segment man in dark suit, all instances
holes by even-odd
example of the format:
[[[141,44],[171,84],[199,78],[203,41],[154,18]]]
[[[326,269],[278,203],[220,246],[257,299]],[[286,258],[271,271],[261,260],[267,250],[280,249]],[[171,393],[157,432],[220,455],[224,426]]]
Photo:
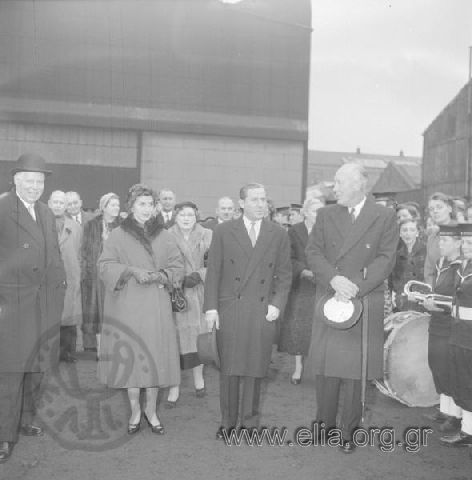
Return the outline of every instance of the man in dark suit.
[[[233,219],[234,211],[234,204],[233,200],[229,197],[221,197],[218,201],[216,212],[216,218],[205,222],[203,225],[206,228],[213,230],[220,224]]]
[[[161,190],[159,194],[159,202],[162,210],[158,213],[157,218],[163,223],[165,228],[167,229],[174,225],[175,221],[175,213],[174,208],[176,204],[176,197],[175,193],[171,190],[166,188]]]
[[[8,460],[17,441],[19,430],[23,435],[36,436],[42,435],[42,429],[33,423],[42,372],[54,365],[58,359],[51,353],[59,349],[51,348],[53,342],[57,341],[65,291],[65,272],[59,249],[54,216],[46,205],[38,201],[44,189],[45,176],[52,173],[45,168],[44,158],[34,154],[26,154],[19,157],[13,171],[14,189],[0,196],[0,464]]]
[[[258,427],[260,388],[261,379],[266,375],[269,366],[277,319],[286,302],[291,283],[290,247],[287,233],[279,226],[265,218],[267,207],[265,188],[259,184],[248,184],[240,190],[240,206],[245,211],[241,218],[223,223],[214,232],[209,254],[205,286],[204,310],[209,328],[217,325],[217,341],[220,357],[220,390],[221,426],[217,433],[217,438],[223,438],[224,430],[232,429],[238,425],[248,428]],[[240,383],[242,389],[241,406],[239,402]]]
[[[86,222],[93,218],[94,218],[94,214],[90,212],[84,211],[82,208],[83,203],[81,198],[78,192],[70,191],[66,193],[66,211],[69,217],[76,221],[79,225],[84,226]]]
[[[336,172],[334,190],[338,204],[320,209],[306,249],[307,261],[316,278],[316,302],[327,293],[333,293],[338,300],[345,302],[355,297],[366,297],[368,304],[368,362],[367,375],[370,380],[383,376],[383,355],[384,333],[383,327],[384,281],[392,270],[398,243],[398,233],[394,210],[376,204],[372,198],[366,196],[367,177],[363,168],[356,164],[345,164]],[[312,366],[315,377],[318,423],[323,422],[328,430],[336,427],[340,388],[344,386],[344,399],[341,420],[342,440],[341,450],[346,453],[354,451],[355,446],[351,436],[361,421],[361,321],[348,329],[338,329],[325,324],[315,310],[311,346],[307,364]]]

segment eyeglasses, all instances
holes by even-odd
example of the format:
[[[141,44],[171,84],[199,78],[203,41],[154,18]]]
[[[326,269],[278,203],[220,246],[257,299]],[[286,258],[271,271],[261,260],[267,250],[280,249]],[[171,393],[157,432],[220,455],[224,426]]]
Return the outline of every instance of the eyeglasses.
[[[180,213],[176,216],[183,218],[181,217],[186,218],[193,218],[197,216],[193,213]]]

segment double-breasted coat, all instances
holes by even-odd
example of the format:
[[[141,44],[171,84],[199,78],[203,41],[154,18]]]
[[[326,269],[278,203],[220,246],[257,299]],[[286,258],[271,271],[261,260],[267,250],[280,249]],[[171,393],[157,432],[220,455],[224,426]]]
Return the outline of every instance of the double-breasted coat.
[[[46,205],[38,201],[35,205],[36,222],[13,190],[0,196],[0,372],[33,372],[44,371],[56,364],[58,360],[58,348],[50,348],[57,342],[65,292],[66,277],[59,249],[54,216]]]
[[[398,228],[393,210],[376,204],[372,198],[367,198],[355,222],[353,224],[347,208],[339,205],[328,206],[319,210],[315,225],[310,235],[306,251],[308,264],[315,275],[317,288],[315,298],[316,303],[323,295],[331,291],[330,282],[335,275],[345,276],[359,287],[358,297],[367,296],[368,308],[368,378],[383,377],[383,362],[384,330],[383,326],[384,282],[393,269],[398,241]],[[359,379],[361,375],[361,321],[349,329],[343,330],[330,327],[318,317],[315,310],[309,358],[307,364],[314,374],[344,378]],[[367,272],[366,279],[362,279],[364,267]]]
[[[67,285],[64,302],[64,306],[61,323],[62,326],[73,326],[80,325],[82,321],[81,286],[81,274],[80,253],[82,234],[82,228],[76,221],[65,216],[63,229],[59,234],[59,246],[66,273]]]
[[[287,232],[274,223],[266,219],[262,220],[259,236],[254,248],[252,244],[242,218],[223,223],[215,229],[209,252],[204,298],[204,311],[218,310],[220,324],[217,334],[217,343],[220,355],[221,371],[224,375],[246,376],[260,378],[265,376],[270,362],[272,347],[277,329],[276,323],[267,321],[266,317],[269,303],[283,311],[291,284],[291,272],[290,247]]]

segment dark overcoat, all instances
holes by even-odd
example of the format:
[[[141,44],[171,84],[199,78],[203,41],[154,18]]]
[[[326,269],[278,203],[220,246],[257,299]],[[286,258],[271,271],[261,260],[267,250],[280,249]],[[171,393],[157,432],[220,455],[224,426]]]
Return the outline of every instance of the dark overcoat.
[[[99,279],[97,266],[97,262],[103,248],[103,215],[99,214],[87,222],[83,228],[83,232],[81,250],[81,287],[82,305],[83,325],[82,327],[84,334],[96,334],[100,332],[103,315],[104,289],[103,282]],[[119,217],[109,225],[110,230],[116,228],[120,222]]]
[[[251,243],[242,218],[223,223],[215,229],[209,252],[204,297],[204,311],[217,310],[219,314],[220,327],[217,333],[217,342],[220,355],[222,373],[228,375],[259,377],[265,377],[270,362],[272,347],[277,328],[276,323],[267,321],[266,316],[269,303],[283,311],[291,284],[291,268],[289,240],[286,231],[274,223],[264,219],[261,224],[260,233],[254,248]]]
[[[57,349],[50,349],[58,335],[65,294],[66,276],[59,248],[54,216],[47,206],[39,201],[35,203],[36,222],[31,216],[15,192],[11,191],[0,196],[0,372],[45,371],[58,361]],[[39,355],[41,348],[43,355]]]
[[[300,276],[302,271],[309,268],[306,261],[305,251],[308,240],[308,231],[304,221],[292,226],[288,231],[291,249],[292,272],[293,278],[292,285],[288,299],[281,327],[279,346],[279,351],[285,351],[292,355],[308,355],[311,336],[314,309],[315,289],[315,280]]]
[[[353,225],[347,208],[339,205],[328,206],[319,210],[315,225],[310,235],[306,251],[308,264],[315,275],[317,287],[315,301],[332,289],[329,284],[334,276],[339,275],[347,277],[359,287],[359,298],[367,295],[368,307],[368,378],[378,378],[383,376],[383,356],[384,336],[383,323],[384,281],[393,269],[398,241],[398,228],[393,210],[376,204],[372,198],[367,198],[363,208]],[[359,379],[361,375],[361,321],[351,328],[346,330],[335,329],[324,323],[317,315],[315,311],[308,365],[314,374],[344,378]],[[363,279],[363,268],[367,268],[367,279]]]

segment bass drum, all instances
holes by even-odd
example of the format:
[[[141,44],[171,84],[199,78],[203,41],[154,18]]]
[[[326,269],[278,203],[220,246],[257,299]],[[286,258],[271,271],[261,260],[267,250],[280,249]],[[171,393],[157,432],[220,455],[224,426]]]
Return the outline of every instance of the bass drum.
[[[384,382],[375,382],[381,392],[408,406],[415,407],[429,407],[439,403],[439,396],[436,391],[431,372],[428,365],[428,331],[430,316],[425,313],[408,311],[391,314],[390,319],[386,319],[385,326],[390,325],[391,331],[384,344]]]

